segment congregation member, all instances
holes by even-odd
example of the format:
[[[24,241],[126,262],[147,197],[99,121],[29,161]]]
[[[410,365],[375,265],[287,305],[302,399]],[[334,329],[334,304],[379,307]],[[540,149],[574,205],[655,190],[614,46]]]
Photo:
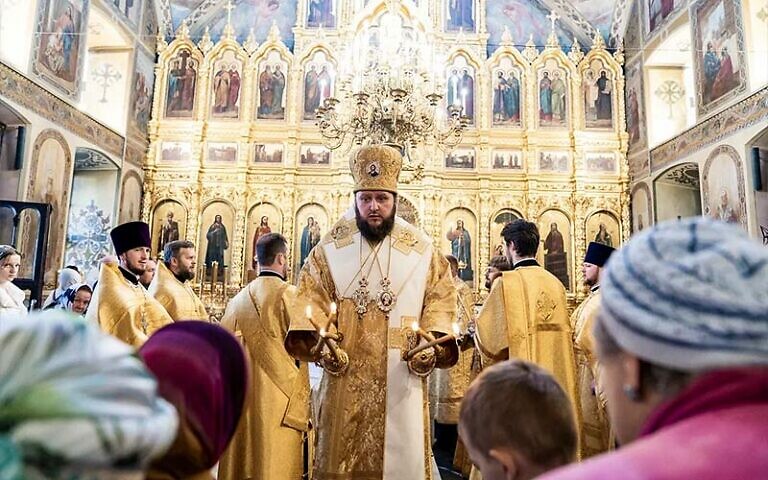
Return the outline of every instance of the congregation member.
[[[148,290],[155,275],[158,266],[158,262],[151,258],[148,258],[146,262],[145,268],[143,273],[139,277],[140,282],[144,288]]]
[[[736,226],[700,217],[662,223],[638,234],[612,256],[601,281],[601,306],[593,332],[610,422],[621,448],[543,477],[547,480],[594,480],[623,479],[708,480],[765,478],[768,471],[768,265],[768,251]]]
[[[151,246],[149,228],[146,223],[137,221],[122,224],[111,230],[110,235],[118,260],[116,264],[113,259],[109,258],[102,262],[99,274],[99,279],[85,318],[101,326],[102,330],[135,347],[141,346],[152,333],[173,321],[162,305],[150,295],[139,281],[139,277],[145,270]]]
[[[576,393],[575,364],[571,329],[564,286],[556,277],[539,265],[535,258],[540,240],[538,228],[534,223],[519,219],[507,224],[502,231],[507,251],[507,257],[512,270],[504,272],[499,280],[494,283],[478,317],[476,331],[476,344],[488,364],[515,358],[533,362],[552,373],[574,404]]]
[[[508,360],[494,365],[484,370],[470,386],[461,404],[459,427],[460,434],[472,460],[484,480],[525,480],[532,479],[548,471],[572,462],[576,456],[578,440],[573,408],[565,391],[549,373],[535,364],[520,360]]]
[[[24,303],[25,295],[24,291],[17,287],[13,282],[18,275],[21,263],[21,257],[18,251],[13,247],[9,245],[0,245],[0,320],[27,313],[27,309]]]
[[[0,400],[2,414],[0,433],[0,479],[11,480],[63,479],[139,480],[144,478],[145,469],[152,460],[163,455],[174,440],[179,423],[176,409],[157,394],[157,382],[137,357],[133,348],[100,331],[98,327],[82,319],[74,318],[60,308],[4,319],[0,324]]]
[[[403,160],[400,151],[390,146],[374,145],[360,148],[350,156],[350,165],[354,181],[354,204],[311,252],[299,276],[299,304],[308,304],[307,312],[294,313],[285,343],[287,351],[301,361],[319,361],[325,370],[318,394],[317,436],[312,479],[317,480],[348,478],[378,480],[439,478],[431,453],[426,377],[436,368],[448,368],[458,361],[458,346],[452,334],[452,323],[456,315],[456,294],[448,264],[428,236],[396,215],[397,183]],[[446,335],[443,343],[435,344],[404,358],[404,354],[410,351],[410,338],[439,340]],[[332,303],[338,307],[337,314],[332,314]]]
[[[503,272],[510,270],[509,262],[505,256],[498,255],[491,258],[486,271],[485,280],[485,289],[490,290],[495,280],[501,277]]]
[[[90,304],[92,296],[92,291],[91,287],[84,283],[80,283],[71,286],[66,290],[57,304],[57,308],[72,312],[74,315],[84,316]]]
[[[42,308],[44,309],[51,308],[55,308],[60,304],[66,290],[71,286],[82,283],[83,279],[78,269],[73,266],[67,266],[59,271],[57,285],[54,291],[50,293],[44,302]]]
[[[195,278],[195,272],[197,253],[193,242],[185,240],[175,240],[165,244],[162,262],[158,263],[156,272],[148,290],[150,294],[161,304],[174,321],[187,320],[209,321],[209,316],[204,305],[193,289],[189,282]]]
[[[173,405],[179,413],[179,426],[172,444],[166,453],[151,464],[146,475],[146,480],[213,480],[212,470],[234,434],[242,412],[248,388],[248,367],[245,355],[237,340],[223,328],[207,322],[193,321],[181,321],[164,327],[154,334],[139,350],[138,354],[152,374],[157,378],[159,394]]]
[[[615,250],[611,247],[597,242],[589,242],[582,267],[582,272],[586,286],[590,289],[588,297],[576,308],[571,316],[571,323],[574,329],[574,351],[576,360],[580,435],[580,458],[586,458],[607,451],[611,443],[611,437],[605,409],[604,395],[600,391],[599,370],[595,354],[592,332],[600,303],[600,282],[606,263]]]
[[[468,284],[459,277],[459,264],[457,258],[452,255],[444,255],[450,266],[453,282],[457,296],[457,314],[454,324],[454,332],[463,340],[462,347],[457,364],[449,369],[436,369],[430,377],[430,394],[434,399],[434,411],[432,412],[435,424],[436,447],[440,447],[453,457],[456,450],[458,438],[457,426],[460,403],[472,377],[472,364],[473,352],[471,340],[471,334],[474,330],[474,294]]]
[[[267,233],[259,238],[256,244],[256,254],[259,259],[259,275],[231,300],[222,319],[222,326],[240,338],[250,363],[251,385],[244,411],[235,436],[221,459],[218,475],[219,480],[269,479],[274,480],[301,480],[305,473],[304,438],[309,426],[309,378],[307,364],[296,362],[286,351],[283,344],[290,323],[289,316],[290,308],[296,301],[296,288],[285,281],[288,268],[288,243],[281,234]]]

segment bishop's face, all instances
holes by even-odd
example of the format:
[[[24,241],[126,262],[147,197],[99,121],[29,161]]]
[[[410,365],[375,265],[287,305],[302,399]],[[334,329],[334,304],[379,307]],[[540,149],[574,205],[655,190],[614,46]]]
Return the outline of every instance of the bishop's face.
[[[384,239],[391,231],[394,225],[394,220],[396,208],[394,194],[386,191],[360,191],[355,194],[356,220],[359,229],[364,237],[371,241],[378,242]]]

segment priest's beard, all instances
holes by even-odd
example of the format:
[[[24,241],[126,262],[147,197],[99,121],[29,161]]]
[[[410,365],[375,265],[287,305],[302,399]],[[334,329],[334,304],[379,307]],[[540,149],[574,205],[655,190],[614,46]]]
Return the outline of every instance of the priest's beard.
[[[396,211],[396,207],[394,207],[390,216],[383,219],[383,222],[377,226],[370,226],[366,219],[362,217],[356,205],[355,206],[355,216],[357,226],[360,231],[362,236],[370,242],[375,244],[384,240],[391,232],[394,226]]]

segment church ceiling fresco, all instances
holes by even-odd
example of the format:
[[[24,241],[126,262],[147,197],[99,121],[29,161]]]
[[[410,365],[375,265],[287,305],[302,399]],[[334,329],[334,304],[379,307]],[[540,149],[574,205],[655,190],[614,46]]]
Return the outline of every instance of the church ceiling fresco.
[[[550,30],[550,21],[545,15],[554,10],[563,20],[558,27],[558,34],[562,45],[570,45],[576,36],[584,46],[589,28],[597,28],[607,41],[618,9],[628,8],[632,2],[605,0],[494,0],[486,2],[487,31],[490,35],[488,49],[490,55],[499,43],[505,27],[509,29],[515,44],[524,45],[532,34],[535,45],[543,46]],[[233,0],[232,21],[237,36],[241,41],[246,38],[252,28],[257,42],[263,42],[273,21],[278,25],[283,40],[291,49],[293,42],[293,28],[297,22],[298,2],[308,0]],[[177,29],[185,19],[189,23],[192,38],[199,37],[208,25],[214,41],[218,39],[226,22],[227,12],[227,0],[155,0],[161,17],[173,23],[165,27],[168,34]]]

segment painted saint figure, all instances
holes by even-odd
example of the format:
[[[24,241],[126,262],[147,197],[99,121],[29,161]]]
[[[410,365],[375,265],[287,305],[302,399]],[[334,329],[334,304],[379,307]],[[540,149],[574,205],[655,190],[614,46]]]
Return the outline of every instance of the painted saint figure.
[[[205,264],[208,269],[211,269],[213,262],[218,262],[219,269],[220,273],[224,270],[224,251],[229,248],[229,242],[226,227],[222,224],[222,215],[215,215],[214,221],[209,227],[206,235],[207,241]]]
[[[612,93],[611,82],[607,77],[607,73],[604,70],[600,72],[600,77],[596,80],[595,84],[597,88],[597,97],[595,101],[595,108],[597,120],[612,120],[612,106],[611,97]]]
[[[315,111],[320,105],[320,98],[319,77],[315,65],[310,65],[309,70],[305,76],[304,89],[304,119],[310,119],[314,118]]]
[[[457,31],[461,30],[468,31],[474,31],[475,27],[475,24],[473,8],[473,0],[448,0],[448,22],[447,29],[450,31]]]
[[[569,282],[567,260],[566,253],[564,249],[564,239],[562,233],[559,231],[557,223],[552,222],[550,231],[544,241],[544,249],[545,269],[559,279],[567,290],[569,287]]]
[[[545,71],[539,85],[540,118],[540,122],[551,122],[553,117],[552,94],[552,82],[549,76],[549,72]]]
[[[553,74],[553,79],[551,85],[551,96],[552,116],[551,120],[555,123],[564,124],[566,120],[567,109],[566,104],[566,87],[565,83],[561,77],[561,72],[555,71]]]
[[[307,224],[303,229],[301,237],[299,269],[303,266],[306,259],[313,248],[319,243],[321,235],[319,223],[315,220],[313,216],[307,218]]]
[[[174,241],[179,240],[179,227],[178,222],[174,220],[174,212],[170,209],[166,215],[166,221],[161,226],[161,231],[160,240],[157,251],[162,251],[167,243]]]
[[[447,233],[446,237],[451,243],[451,251],[453,256],[458,260],[459,266],[458,275],[462,280],[469,281],[473,281],[473,275],[471,251],[471,237],[469,232],[465,229],[463,220],[459,219],[456,223],[456,228],[451,230]]]
[[[595,237],[594,242],[599,243],[605,245],[609,247],[613,247],[613,243],[611,234],[607,230],[605,223],[599,223],[599,230]]]
[[[268,216],[265,215],[261,217],[259,226],[256,229],[253,240],[252,268],[255,270],[258,264],[257,251],[257,243],[260,237],[267,234],[272,232],[269,222]]]
[[[520,83],[514,71],[510,71],[505,78],[504,71],[498,71],[493,95],[493,120],[494,124],[519,123],[520,115]]]
[[[309,0],[307,23],[307,27],[314,28],[335,28],[336,24],[336,19],[334,11],[334,0]]]

